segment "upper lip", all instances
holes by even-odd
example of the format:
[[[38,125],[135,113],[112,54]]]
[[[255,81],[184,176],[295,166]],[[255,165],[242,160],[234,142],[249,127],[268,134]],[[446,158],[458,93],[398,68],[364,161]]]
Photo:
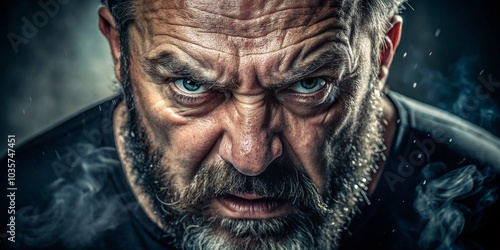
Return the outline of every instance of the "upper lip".
[[[232,195],[243,199],[250,200],[255,200],[265,198],[264,196],[261,196],[255,193],[239,193],[235,194],[230,194]]]

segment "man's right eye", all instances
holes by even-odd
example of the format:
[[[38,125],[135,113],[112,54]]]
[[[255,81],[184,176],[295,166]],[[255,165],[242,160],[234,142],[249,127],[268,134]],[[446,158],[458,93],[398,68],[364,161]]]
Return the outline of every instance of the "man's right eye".
[[[201,94],[206,92],[210,90],[210,88],[202,84],[199,84],[191,80],[185,78],[181,78],[176,80],[175,79],[174,83],[178,89],[187,94]]]

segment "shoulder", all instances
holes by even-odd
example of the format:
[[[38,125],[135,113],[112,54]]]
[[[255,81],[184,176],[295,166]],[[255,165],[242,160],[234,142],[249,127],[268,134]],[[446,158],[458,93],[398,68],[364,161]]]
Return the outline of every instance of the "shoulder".
[[[107,151],[99,150],[100,154],[110,155],[109,159],[115,158],[112,140],[112,115],[115,105],[119,102],[119,97],[114,97],[96,104],[78,113],[72,117],[35,136],[15,146],[13,174],[9,176],[2,172],[3,180],[13,184],[15,197],[12,210],[1,212],[0,221],[6,225],[8,219],[15,218],[18,236],[16,244],[22,234],[26,242],[30,234],[46,235],[56,230],[50,226],[55,225],[55,221],[68,221],[68,218],[58,219],[61,214],[68,213],[68,209],[64,210],[63,198],[68,195],[74,196],[73,203],[82,202],[74,195],[77,185],[83,186],[89,182],[85,178],[90,174],[84,173],[84,169],[75,166],[80,162],[85,161],[95,163],[97,159],[87,159],[91,152],[97,152],[97,149],[107,145]],[[42,223],[46,224],[40,229],[28,225],[32,223]],[[100,168],[98,174],[104,178],[108,169]],[[1,160],[6,164],[8,156],[2,156]],[[42,213],[40,209],[44,209],[48,207],[55,208],[46,210]],[[70,186],[66,183],[75,183]],[[44,216],[49,219],[43,220]]]
[[[400,121],[400,131],[404,138],[399,138],[400,146],[403,144],[416,144],[428,154],[432,159],[445,161],[460,160],[466,159],[474,162],[478,164],[494,168],[496,171],[500,171],[500,141],[498,137],[474,124],[443,110],[427,105],[393,92],[388,94],[398,110]],[[408,138],[412,138],[412,141],[404,141]]]
[[[498,201],[500,182],[500,140],[489,132],[471,123],[442,110],[418,102],[406,97],[390,92],[390,97],[398,110],[400,120],[398,129],[396,146],[390,154],[384,176],[389,188],[388,192],[392,194],[391,207],[401,208],[400,202],[405,201],[409,203],[404,212],[400,209],[395,210],[393,216],[402,231],[417,241],[419,246],[426,248],[434,245],[446,248],[468,248],[473,246],[498,247],[497,239],[493,236],[500,233],[497,225],[500,221],[500,216],[497,212],[500,206]]]
[[[17,188],[16,203],[18,209],[22,206],[37,203],[50,198],[50,192],[47,192],[47,188],[53,181],[70,173],[72,169],[72,164],[92,148],[104,143],[106,133],[112,133],[112,124],[110,115],[114,106],[118,99],[115,97],[99,103],[85,110],[41,133],[15,146],[15,173],[14,184]],[[3,155],[1,159],[3,163],[8,161],[7,156]]]

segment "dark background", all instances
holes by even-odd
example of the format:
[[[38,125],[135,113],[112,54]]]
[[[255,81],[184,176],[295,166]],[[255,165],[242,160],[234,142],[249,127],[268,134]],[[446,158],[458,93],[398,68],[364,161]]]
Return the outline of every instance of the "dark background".
[[[99,0],[80,1],[76,0],[50,0],[58,5],[50,14],[35,1],[22,1],[6,0],[1,5],[0,16],[2,20],[0,26],[0,104],[2,108],[0,123],[0,138],[5,138],[5,145],[0,144],[0,153],[6,150],[6,139],[8,134],[15,134],[18,141],[26,138],[92,103],[111,95],[117,91],[111,58],[107,43],[97,28]],[[390,72],[389,82],[390,88],[414,98],[457,114],[487,129],[496,135],[500,135],[500,53],[499,49],[500,39],[500,10],[492,0],[456,0],[452,1],[438,0],[414,0],[406,4],[402,15],[404,19],[403,37]],[[30,37],[25,37],[22,30],[26,20],[34,24],[37,19],[36,32],[27,33]],[[27,38],[16,49],[9,40],[9,33]],[[44,3],[49,0],[40,0]]]

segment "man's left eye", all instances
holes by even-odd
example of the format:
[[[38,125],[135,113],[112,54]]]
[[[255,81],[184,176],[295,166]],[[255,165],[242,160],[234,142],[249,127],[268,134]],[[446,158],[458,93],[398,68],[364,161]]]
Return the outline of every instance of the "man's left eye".
[[[200,94],[208,91],[210,88],[202,84],[199,84],[191,80],[185,78],[182,78],[175,80],[174,83],[180,90],[188,94]]]
[[[310,78],[298,81],[292,84],[289,88],[290,89],[296,92],[307,94],[315,92],[319,90],[326,84],[326,80],[324,78],[318,77],[312,77],[314,78]]]

